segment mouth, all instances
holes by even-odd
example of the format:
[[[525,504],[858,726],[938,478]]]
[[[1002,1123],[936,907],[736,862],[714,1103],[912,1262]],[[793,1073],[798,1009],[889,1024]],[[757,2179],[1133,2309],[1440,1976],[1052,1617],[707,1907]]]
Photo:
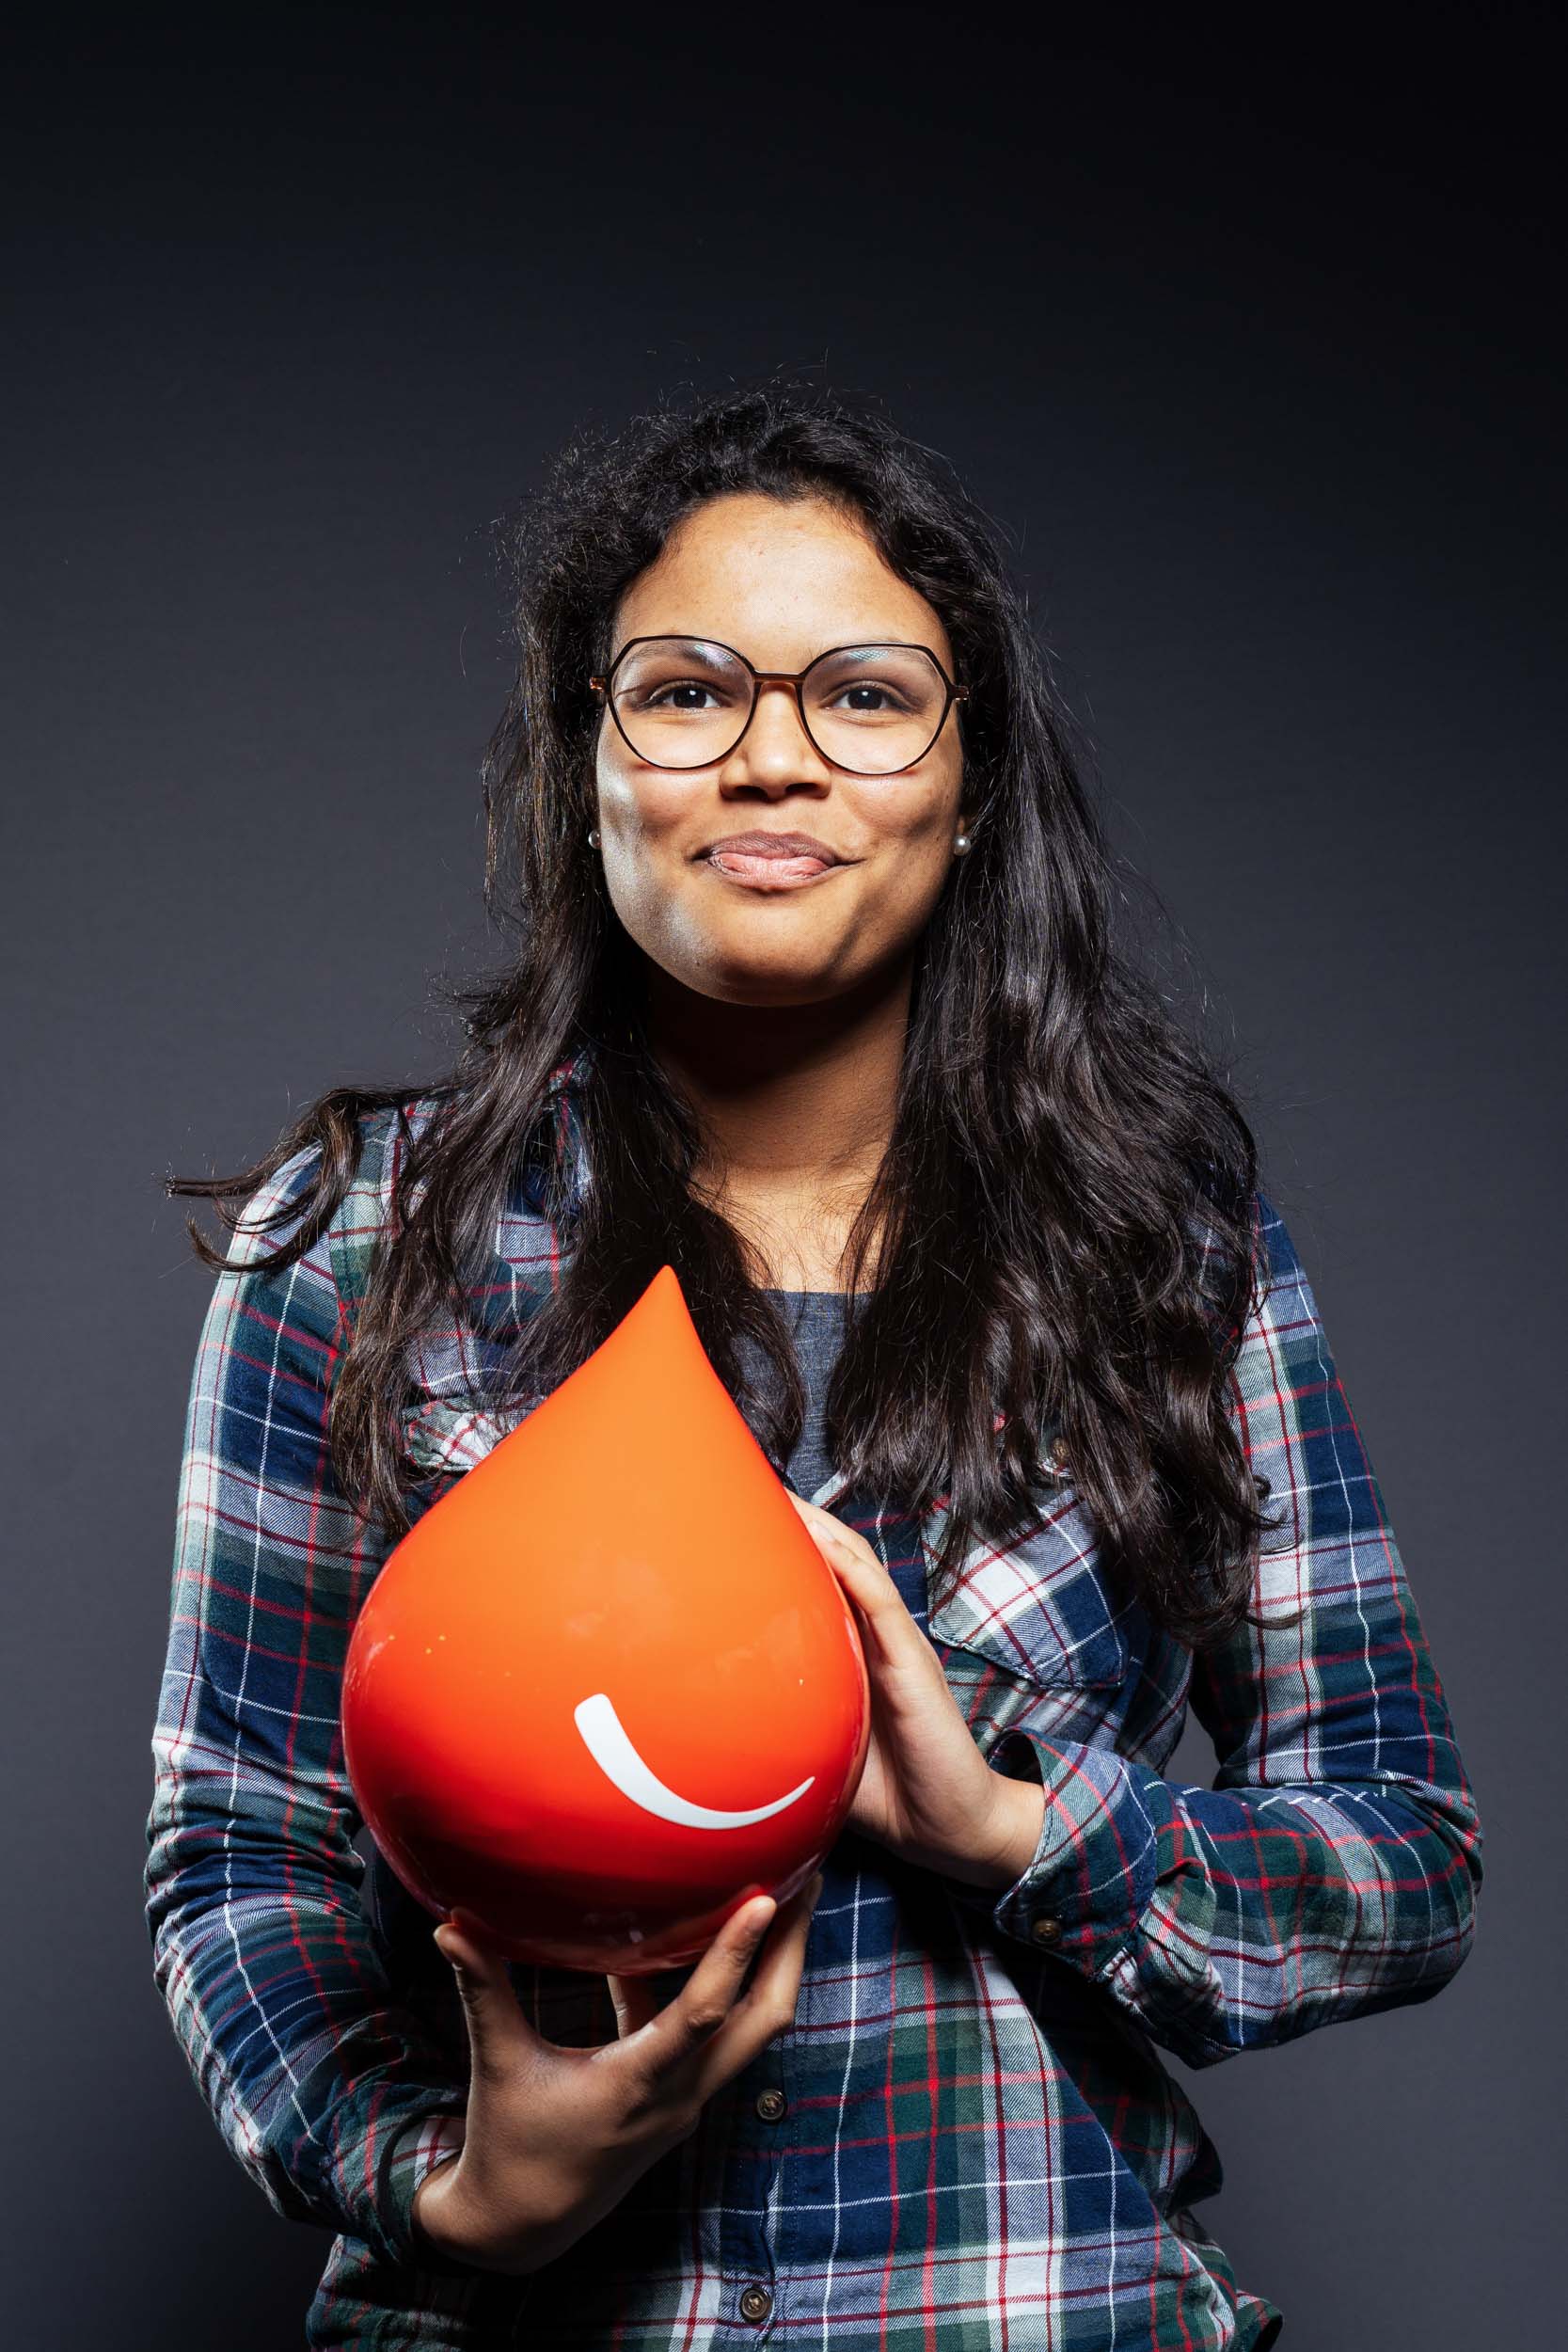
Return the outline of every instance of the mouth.
[[[727,836],[711,844],[699,855],[709,869],[728,880],[753,885],[793,887],[817,879],[846,863],[826,844],[807,834],[755,833]]]

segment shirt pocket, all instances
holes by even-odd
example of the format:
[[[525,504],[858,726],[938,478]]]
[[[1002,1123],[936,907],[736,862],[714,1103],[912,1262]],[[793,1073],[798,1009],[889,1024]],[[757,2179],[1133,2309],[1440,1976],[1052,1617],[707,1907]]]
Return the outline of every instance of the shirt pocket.
[[[1130,1624],[1134,1603],[1116,1596],[1102,1565],[1096,1526],[1058,1453],[1052,1454],[1048,1477],[1037,1492],[1037,1526],[1008,1547],[975,1537],[962,1557],[946,1599],[927,1614],[927,1633],[942,1648],[944,1671],[981,1747],[988,1750],[1023,1716],[1082,1737],[1111,1712],[1111,1699],[1127,1682],[1132,1660]],[[922,1524],[928,1584],[936,1590],[935,1552],[945,1530],[947,1508],[939,1504]]]
[[[398,1450],[404,1470],[422,1493],[420,1510],[425,1509],[482,1460],[544,1400],[545,1391],[523,1397],[500,1412],[477,1407],[459,1398],[416,1390],[398,1417]]]
[[[499,1416],[439,1397],[427,1397],[403,1410],[399,1422],[399,1453],[420,1479],[445,1481],[459,1476],[485,1456],[513,1424]]]

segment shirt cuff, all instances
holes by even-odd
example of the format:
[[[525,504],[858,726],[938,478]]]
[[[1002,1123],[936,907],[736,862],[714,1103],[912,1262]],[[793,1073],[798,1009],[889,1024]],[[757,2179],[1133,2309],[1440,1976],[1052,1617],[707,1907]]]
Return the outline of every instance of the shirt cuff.
[[[388,2235],[408,2247],[414,2266],[451,2275],[471,2276],[473,2266],[448,2255],[422,2233],[413,2217],[414,2199],[420,2185],[436,2166],[463,2148],[466,2138],[465,2115],[448,2112],[425,2114],[407,2126],[390,2142],[381,2181],[379,2201]]]
[[[1019,1778],[1039,1779],[1045,1791],[1042,1825],[1035,1851],[1021,1876],[994,1899],[990,1915],[997,1930],[1039,1950],[1055,1953],[1095,1979],[1110,1970],[1136,1934],[1140,1920],[1155,1891],[1157,1860],[1155,1825],[1146,1812],[1125,1760],[1110,1749],[1076,1742],[1054,1742],[1025,1727],[1006,1733],[990,1758],[995,1768]]]

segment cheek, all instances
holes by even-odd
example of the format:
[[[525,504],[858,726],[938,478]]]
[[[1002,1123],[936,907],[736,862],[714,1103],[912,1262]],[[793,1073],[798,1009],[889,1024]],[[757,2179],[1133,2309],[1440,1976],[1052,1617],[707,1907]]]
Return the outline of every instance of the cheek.
[[[947,879],[953,860],[949,834],[944,831],[933,838],[924,838],[900,860],[890,896],[897,926],[911,932],[923,927],[932,911]]]
[[[890,894],[897,926],[911,934],[923,929],[932,914],[958,861],[953,843],[958,828],[957,815],[943,815],[927,821],[904,844],[900,854],[890,862]]]
[[[958,829],[956,804],[949,807],[949,794],[931,795],[910,806],[895,823],[884,813],[879,823],[879,862],[893,895],[902,901],[930,901],[940,890],[952,860],[954,839]]]
[[[679,862],[684,853],[690,797],[679,786],[628,773],[610,755],[601,755],[596,770],[597,828],[607,859]]]
[[[626,775],[602,755],[597,771],[599,858],[610,904],[626,930],[646,951],[664,958],[675,953],[690,919],[687,898],[691,879],[687,870],[687,809],[678,789]]]

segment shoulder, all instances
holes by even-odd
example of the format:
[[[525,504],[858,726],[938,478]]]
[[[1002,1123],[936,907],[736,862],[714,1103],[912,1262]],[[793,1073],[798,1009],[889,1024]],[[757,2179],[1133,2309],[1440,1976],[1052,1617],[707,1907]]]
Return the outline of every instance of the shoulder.
[[[366,1287],[375,1252],[392,1220],[394,1195],[411,1146],[425,1133],[438,1107],[437,1096],[411,1094],[395,1104],[368,1110],[356,1121],[357,1152],[354,1173],[328,1226],[326,1236],[334,1279],[341,1298],[352,1316]]]
[[[1338,1379],[1313,1286],[1281,1208],[1266,1190],[1259,1189],[1254,1196],[1255,1294],[1231,1372],[1232,1390],[1256,1422],[1288,1421],[1299,1433],[1326,1424],[1333,1412],[1329,1397]]]
[[[426,1129],[439,1105],[435,1095],[412,1095],[361,1111],[353,1121],[348,1181],[326,1223],[299,1263],[329,1282],[351,1318],[365,1288],[377,1246],[390,1224],[395,1187],[411,1145]],[[329,1153],[325,1136],[318,1134],[287,1157],[245,1201],[230,1253],[231,1264],[264,1270],[265,1262],[293,1239],[317,1211]]]
[[[1307,1269],[1285,1216],[1276,1201],[1260,1186],[1253,1194],[1252,1207],[1254,1257],[1258,1274],[1260,1312],[1274,1309],[1277,1316],[1315,1316],[1316,1305]]]

